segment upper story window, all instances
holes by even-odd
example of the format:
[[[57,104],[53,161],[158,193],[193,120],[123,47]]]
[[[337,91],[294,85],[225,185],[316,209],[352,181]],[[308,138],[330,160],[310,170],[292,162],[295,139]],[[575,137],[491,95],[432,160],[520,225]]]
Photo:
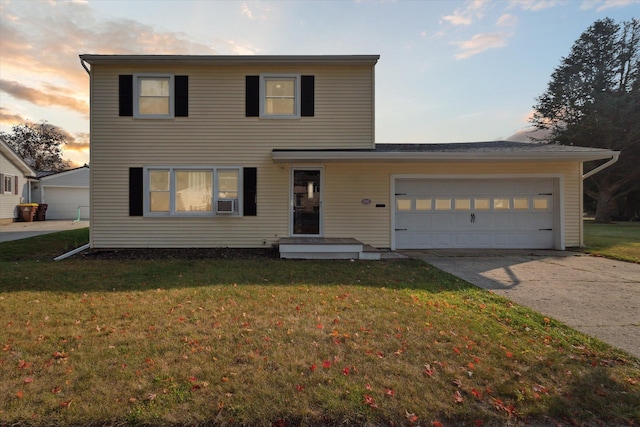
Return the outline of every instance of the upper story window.
[[[261,75],[261,117],[280,118],[296,118],[300,117],[300,76],[295,75]]]
[[[174,77],[171,75],[142,75],[134,75],[134,117],[141,118],[170,118],[174,117],[174,103],[173,99],[174,95]]]
[[[315,113],[315,76],[311,75],[283,74],[263,74],[261,75],[247,75],[245,87],[245,117],[253,117],[283,119],[296,119],[302,117],[313,117]]]
[[[170,119],[176,117],[189,117],[189,80],[188,76],[148,73],[149,74],[119,75],[119,116],[149,119]]]

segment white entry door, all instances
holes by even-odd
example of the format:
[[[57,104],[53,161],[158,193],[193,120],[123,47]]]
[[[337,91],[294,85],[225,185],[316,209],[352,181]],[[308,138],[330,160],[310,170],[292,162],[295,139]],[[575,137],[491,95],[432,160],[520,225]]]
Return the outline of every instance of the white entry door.
[[[554,182],[553,178],[499,179],[405,179],[397,178],[395,184],[395,221],[394,228],[396,249],[465,248],[554,248]]]

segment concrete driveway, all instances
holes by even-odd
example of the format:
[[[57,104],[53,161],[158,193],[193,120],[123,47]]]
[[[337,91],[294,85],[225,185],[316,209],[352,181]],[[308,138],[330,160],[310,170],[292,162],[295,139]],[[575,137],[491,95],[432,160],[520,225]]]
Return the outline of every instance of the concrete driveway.
[[[595,257],[568,251],[526,250],[431,250],[427,251],[402,251],[405,255],[422,260],[482,288],[487,289],[562,322],[580,331],[626,351],[640,359],[640,265]]]
[[[73,229],[89,227],[89,221],[84,220],[80,221],[64,220],[48,220],[44,221],[22,222],[16,222],[0,225],[0,243],[3,242],[22,239],[35,236]]]

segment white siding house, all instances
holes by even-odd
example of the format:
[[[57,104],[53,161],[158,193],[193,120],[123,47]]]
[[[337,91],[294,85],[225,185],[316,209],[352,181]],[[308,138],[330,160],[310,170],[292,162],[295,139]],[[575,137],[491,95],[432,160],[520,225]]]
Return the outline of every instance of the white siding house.
[[[18,204],[31,202],[29,179],[35,179],[36,173],[33,169],[26,164],[18,154],[14,152],[4,140],[0,139],[0,223],[13,222],[18,216]]]

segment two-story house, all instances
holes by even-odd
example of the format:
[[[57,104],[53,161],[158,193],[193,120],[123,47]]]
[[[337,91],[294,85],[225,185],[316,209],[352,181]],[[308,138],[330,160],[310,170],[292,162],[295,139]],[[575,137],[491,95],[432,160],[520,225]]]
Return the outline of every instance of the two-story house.
[[[563,248],[582,244],[582,168],[584,160],[616,159],[617,152],[589,148],[507,142],[451,144],[375,144],[375,67],[378,55],[332,56],[190,56],[168,55],[84,55],[79,56],[90,77],[91,111],[91,247],[96,248],[264,247],[322,243],[349,244],[353,239],[375,248]],[[299,252],[283,256],[323,256],[318,249],[298,246]],[[342,255],[351,257],[353,248],[341,247]]]

